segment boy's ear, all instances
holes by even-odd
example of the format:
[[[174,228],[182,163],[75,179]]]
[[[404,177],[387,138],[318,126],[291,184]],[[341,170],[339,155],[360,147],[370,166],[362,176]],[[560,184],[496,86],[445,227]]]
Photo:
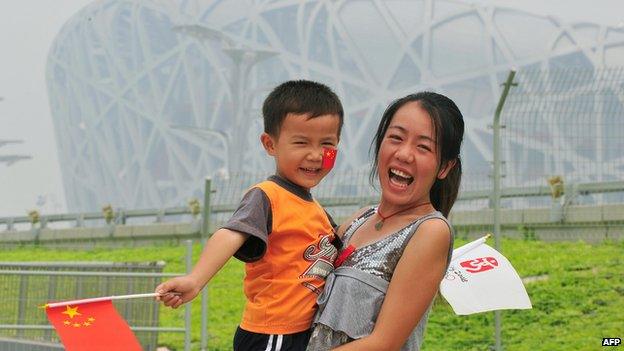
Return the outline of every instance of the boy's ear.
[[[449,161],[442,167],[440,169],[437,176],[438,179],[444,179],[452,169],[455,165],[457,161],[458,160],[454,159]]]
[[[272,136],[267,133],[262,133],[261,137],[260,135],[260,140],[263,146],[266,151],[270,156],[274,156],[275,154],[275,143]]]

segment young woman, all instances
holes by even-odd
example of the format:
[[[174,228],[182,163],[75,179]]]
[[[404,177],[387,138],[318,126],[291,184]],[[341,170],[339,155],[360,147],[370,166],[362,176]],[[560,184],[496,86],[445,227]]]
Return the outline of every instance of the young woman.
[[[337,269],[328,277],[324,291],[318,300],[319,309],[316,315],[308,350],[419,350],[431,304],[449,262],[453,244],[452,230],[446,219],[457,196],[461,177],[460,147],[463,139],[464,125],[461,113],[453,101],[441,94],[422,92],[395,100],[386,110],[381,120],[373,142],[375,155],[371,177],[378,176],[381,189],[381,198],[378,205],[360,210],[356,215],[340,227],[338,234],[343,238],[343,249],[336,263]]]

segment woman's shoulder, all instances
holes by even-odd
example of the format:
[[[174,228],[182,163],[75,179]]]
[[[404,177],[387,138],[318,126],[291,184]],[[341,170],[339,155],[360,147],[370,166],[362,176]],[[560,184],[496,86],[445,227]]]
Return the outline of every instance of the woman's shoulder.
[[[437,216],[435,212],[431,215],[426,217],[420,224],[415,232],[424,231],[432,235],[445,237],[447,239],[451,233],[451,229],[449,224],[447,220],[442,215],[438,215]]]
[[[376,205],[372,206],[368,206],[361,208],[353,213],[353,214],[340,224],[336,234],[341,238],[344,234],[351,226],[355,221],[368,214],[369,212],[374,210],[378,206]]]
[[[450,226],[447,220],[442,215],[436,216],[434,215],[427,218],[419,224],[409,242],[407,246],[424,248],[438,252],[444,252],[449,251],[453,243],[453,234]]]

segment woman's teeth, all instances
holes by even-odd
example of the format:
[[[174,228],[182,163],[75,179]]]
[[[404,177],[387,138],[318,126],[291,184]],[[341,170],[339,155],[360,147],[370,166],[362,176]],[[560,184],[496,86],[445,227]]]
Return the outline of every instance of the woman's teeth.
[[[389,176],[391,181],[396,184],[402,186],[406,186],[412,183],[414,179],[412,176],[404,172],[397,169],[390,169],[389,172]]]

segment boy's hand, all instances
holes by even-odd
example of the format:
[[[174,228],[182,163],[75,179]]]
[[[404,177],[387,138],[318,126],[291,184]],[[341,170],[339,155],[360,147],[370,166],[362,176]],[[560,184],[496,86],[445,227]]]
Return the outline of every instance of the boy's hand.
[[[195,298],[201,289],[199,285],[190,275],[184,275],[186,276],[177,277],[164,282],[156,287],[155,292],[161,294],[156,299],[163,302],[164,306],[169,306],[173,308],[177,308],[181,305],[190,301]],[[170,294],[174,292],[180,294]]]
[[[165,306],[169,306],[173,308],[178,308],[179,306],[192,300],[214,275],[227,261],[245,242],[250,235],[222,228],[215,232],[207,242],[203,250],[199,260],[195,265],[191,273],[183,276],[174,278],[164,282],[156,287],[155,292],[159,294],[157,300],[162,301]],[[167,292],[172,292],[178,294],[167,294]]]

